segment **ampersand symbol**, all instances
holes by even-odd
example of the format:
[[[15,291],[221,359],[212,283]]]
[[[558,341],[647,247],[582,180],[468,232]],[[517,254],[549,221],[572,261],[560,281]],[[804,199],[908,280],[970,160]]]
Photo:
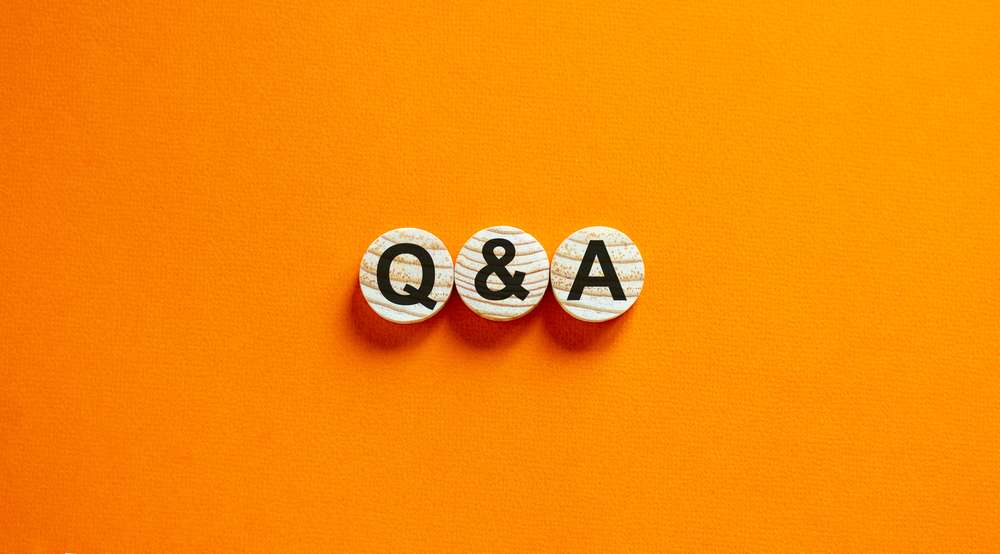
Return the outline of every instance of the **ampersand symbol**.
[[[487,265],[478,272],[475,278],[475,288],[482,297],[491,300],[502,300],[514,295],[522,301],[529,295],[529,291],[521,286],[526,274],[520,271],[515,271],[512,275],[505,266],[512,261],[515,256],[515,246],[511,241],[501,238],[495,238],[488,241],[483,245],[482,252]],[[494,291],[487,286],[487,281],[490,274],[495,274],[504,284],[504,288]],[[503,255],[498,258],[493,251],[498,247],[503,248]]]

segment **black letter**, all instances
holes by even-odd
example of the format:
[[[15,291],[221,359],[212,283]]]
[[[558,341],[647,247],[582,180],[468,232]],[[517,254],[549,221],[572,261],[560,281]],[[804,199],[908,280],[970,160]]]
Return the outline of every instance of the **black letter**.
[[[415,244],[407,243],[400,243],[391,246],[385,250],[379,260],[377,270],[377,281],[380,292],[389,301],[399,305],[409,305],[420,304],[429,309],[433,310],[437,302],[429,297],[434,286],[435,276],[435,270],[433,258],[425,249]],[[392,288],[390,280],[390,269],[392,261],[401,254],[409,254],[416,257],[420,263],[422,271],[422,276],[419,289],[407,283],[403,288],[407,295],[400,294]]]
[[[506,265],[512,261],[516,254],[514,245],[511,241],[501,238],[495,238],[485,242],[482,252],[486,265],[477,274],[475,278],[475,288],[482,297],[493,301],[501,300],[514,296],[523,300],[529,295],[529,291],[521,286],[526,274],[520,271],[515,271],[513,275],[506,269]],[[495,273],[504,285],[502,289],[493,292],[488,286],[488,276]],[[498,247],[503,248],[504,253],[500,258],[496,257],[494,249]]]
[[[614,300],[627,300],[605,244],[603,240],[590,240],[579,268],[567,300],[580,300],[585,287],[608,287]],[[592,265],[596,257],[602,270],[603,276],[590,276]]]

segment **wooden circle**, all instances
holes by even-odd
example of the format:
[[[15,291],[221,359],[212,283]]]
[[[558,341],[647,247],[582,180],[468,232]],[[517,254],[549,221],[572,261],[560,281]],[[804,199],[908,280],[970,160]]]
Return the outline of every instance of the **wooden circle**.
[[[532,310],[540,301],[548,285],[549,277],[549,259],[542,245],[531,235],[515,227],[507,226],[495,226],[478,231],[465,244],[456,257],[455,274],[456,289],[463,302],[474,312],[484,318],[496,321],[509,321],[523,316]],[[508,262],[498,266],[500,275],[487,269],[485,286],[492,291],[502,291],[506,285],[501,278],[505,271],[511,275],[520,272],[525,273],[520,285],[528,294],[522,299],[515,295],[500,299],[487,299],[476,288],[476,276],[487,267],[487,255],[482,251],[486,243],[495,239],[509,241],[513,246],[513,258]],[[504,248],[494,247],[493,254],[497,257],[505,257]]]
[[[644,281],[644,264],[638,248],[625,233],[609,227],[595,226],[576,231],[561,243],[554,255],[551,268],[551,281],[553,293],[564,310],[577,319],[590,322],[603,322],[617,317],[629,309],[636,301],[642,289]],[[589,286],[583,289],[579,299],[569,300],[571,290],[591,241],[602,241],[621,286],[625,298],[616,300],[609,286]],[[595,259],[589,272],[589,276],[604,276],[599,259]]]
[[[384,233],[369,246],[362,259],[359,276],[362,293],[371,308],[382,318],[397,323],[413,323],[425,320],[439,312],[450,296],[454,280],[454,268],[452,259],[445,245],[439,238],[427,231],[415,228],[399,228]],[[434,279],[432,288],[427,296],[434,304],[432,309],[419,302],[405,305],[389,300],[379,287],[377,275],[380,260],[385,252],[395,245],[415,245],[425,250],[433,262]],[[410,296],[403,288],[408,284],[419,289],[422,285],[424,271],[418,258],[414,254],[402,253],[393,258],[388,267],[388,280],[392,290],[401,295]]]

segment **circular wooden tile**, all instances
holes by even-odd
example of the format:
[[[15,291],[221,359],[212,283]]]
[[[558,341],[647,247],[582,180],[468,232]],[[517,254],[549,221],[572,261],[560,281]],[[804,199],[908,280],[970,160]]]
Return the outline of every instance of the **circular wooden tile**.
[[[617,317],[629,309],[636,301],[642,289],[644,281],[644,264],[638,248],[625,233],[609,227],[595,226],[576,231],[561,243],[554,255],[551,268],[551,280],[553,292],[561,306],[575,318],[590,322],[606,321]],[[606,277],[602,267],[602,260],[613,270],[621,288],[614,286],[614,279],[607,279],[605,283],[599,283],[601,277]],[[589,264],[589,272],[578,276],[582,266],[586,269]],[[587,276],[597,278],[588,282]],[[577,286],[574,292],[574,283],[579,279]]]
[[[362,293],[369,305],[379,316],[396,323],[413,323],[425,320],[439,312],[451,294],[454,280],[454,268],[452,259],[445,245],[438,237],[424,230],[415,228],[399,228],[384,233],[370,245],[362,258],[359,277]],[[378,275],[381,264],[386,283],[380,288]],[[422,266],[421,257],[425,258],[427,268]],[[425,272],[430,279],[425,282]]]
[[[548,285],[549,277],[549,262],[547,254],[541,244],[531,235],[515,227],[505,226],[495,226],[478,231],[465,244],[456,257],[455,274],[456,289],[463,301],[473,312],[487,319],[498,321],[509,321],[525,315],[539,303]],[[492,249],[486,249],[487,244],[492,245]],[[477,276],[481,284],[477,288]]]

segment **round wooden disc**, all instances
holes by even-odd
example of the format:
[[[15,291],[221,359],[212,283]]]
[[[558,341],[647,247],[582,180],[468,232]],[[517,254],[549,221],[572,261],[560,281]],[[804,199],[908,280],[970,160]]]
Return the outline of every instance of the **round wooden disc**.
[[[371,308],[382,318],[397,323],[413,323],[425,320],[441,310],[451,294],[454,281],[454,268],[452,259],[445,245],[439,238],[427,231],[415,228],[398,228],[384,233],[370,245],[362,258],[359,277],[362,293]],[[433,261],[434,269],[433,287],[427,297],[435,303],[432,309],[418,302],[405,305],[389,300],[379,288],[377,277],[379,262],[386,250],[396,244],[410,244],[418,246],[427,251]],[[404,296],[410,296],[403,288],[408,284],[416,288],[422,287],[423,269],[416,255],[402,253],[395,257],[389,265],[389,282],[393,291]]]
[[[487,319],[498,321],[509,321],[523,316],[532,310],[540,301],[548,285],[549,277],[549,259],[542,245],[531,235],[515,227],[505,226],[495,226],[478,231],[465,244],[456,257],[455,274],[456,289],[463,302],[475,313]],[[513,258],[501,267],[501,276],[504,270],[513,275],[517,272],[523,272],[524,276],[521,285],[528,293],[523,300],[514,294],[502,299],[485,299],[477,290],[475,282],[478,273],[488,266],[483,250],[485,244],[494,239],[502,239],[510,242],[514,247]],[[494,292],[505,288],[505,284],[495,272],[490,272],[486,279],[487,288]],[[503,248],[493,248],[493,254],[497,257],[504,257]]]
[[[644,281],[644,264],[638,248],[625,233],[609,227],[595,226],[576,231],[561,243],[554,255],[551,268],[551,281],[553,293],[564,310],[577,319],[590,322],[603,322],[617,317],[629,309],[636,301],[642,289]],[[590,241],[603,241],[625,296],[623,300],[614,300],[611,288],[603,286],[589,286],[583,289],[581,297],[575,301],[568,299]],[[589,271],[589,276],[603,276],[601,265],[595,258]]]

